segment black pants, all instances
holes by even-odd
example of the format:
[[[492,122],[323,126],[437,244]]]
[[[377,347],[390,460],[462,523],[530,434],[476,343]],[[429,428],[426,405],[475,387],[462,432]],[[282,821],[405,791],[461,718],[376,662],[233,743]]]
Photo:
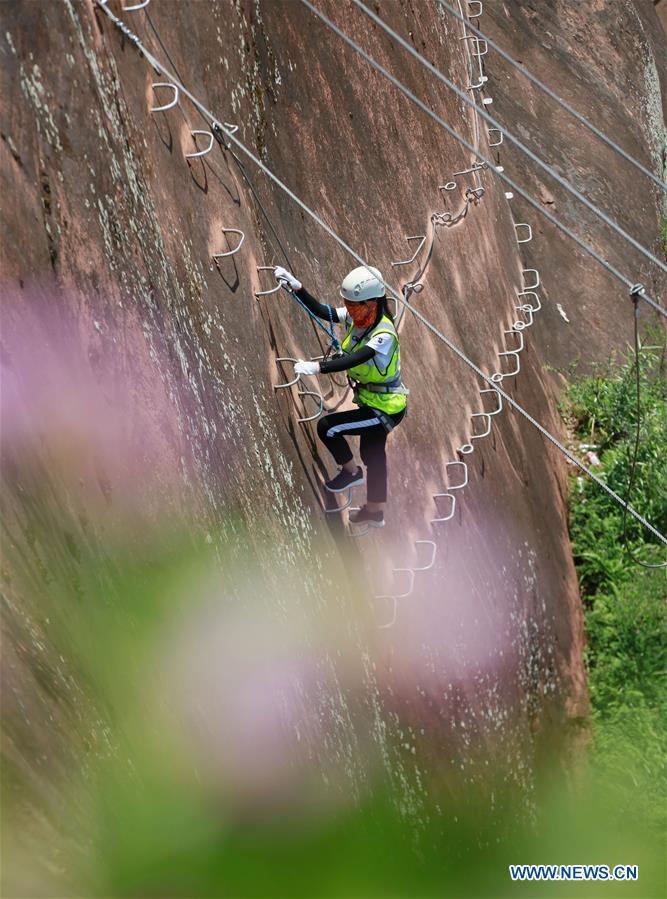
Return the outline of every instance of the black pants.
[[[329,414],[319,419],[317,428],[319,437],[329,450],[338,464],[343,465],[352,460],[353,454],[345,438],[348,435],[360,435],[360,452],[361,458],[367,469],[367,499],[371,502],[385,502],[387,494],[387,470],[385,446],[388,434],[386,429],[372,407],[362,406],[358,409]],[[396,425],[404,418],[406,409],[396,414],[388,416]]]

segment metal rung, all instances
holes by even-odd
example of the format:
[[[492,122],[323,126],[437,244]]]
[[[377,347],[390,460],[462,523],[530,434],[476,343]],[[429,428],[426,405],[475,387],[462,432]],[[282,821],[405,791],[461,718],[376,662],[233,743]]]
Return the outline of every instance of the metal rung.
[[[154,93],[157,88],[170,88],[173,92],[173,100],[162,106],[151,107],[149,111],[153,113],[166,111],[174,107],[178,103],[179,95],[179,88],[171,82],[164,82],[162,83],[153,83],[152,88],[153,86]]]
[[[516,328],[518,324],[522,324],[524,328],[532,326],[534,321],[533,312],[533,307],[529,304],[523,304],[525,305],[515,306],[515,309],[528,314],[529,317],[529,321],[521,320],[514,323],[514,327]]]
[[[475,163],[468,169],[458,172],[454,172],[454,177],[458,176],[477,172],[483,170],[487,168],[487,163],[483,162],[481,163]]]
[[[520,372],[521,368],[519,353],[516,351],[506,351],[497,353],[499,357],[508,356],[514,356],[516,360],[516,370],[509,372],[502,372],[503,378],[516,376]]]
[[[537,293],[533,290],[524,290],[517,294],[517,297],[522,297],[529,296],[534,297],[535,301],[538,305],[524,304],[522,306],[530,306],[531,311],[534,313],[542,309],[541,302]]]
[[[468,86],[468,90],[478,90],[482,88],[488,82],[489,78],[485,75],[481,75],[480,80],[476,83]]]
[[[409,241],[419,240],[420,242],[415,252],[412,257],[406,260],[391,263],[392,266],[400,266],[412,263],[420,252],[424,245],[426,241],[426,235],[416,236],[412,236],[405,238]]]
[[[374,597],[375,601],[386,599],[392,601],[393,609],[391,620],[385,624],[379,625],[379,629],[385,629],[391,627],[396,623],[397,615],[397,599],[395,596],[387,595],[379,595]]]
[[[479,58],[487,54],[488,52],[488,44],[486,40],[475,35],[467,35],[458,39],[461,40],[469,40],[473,42],[473,54]],[[480,45],[484,46],[484,50],[480,50]]]
[[[503,142],[503,133],[500,129],[494,128],[489,128],[488,131],[489,143],[489,147],[493,147],[500,146]],[[500,139],[494,142],[491,141],[491,136],[493,133],[498,134]]]
[[[490,435],[491,431],[492,423],[492,418],[489,414],[485,412],[479,413],[473,413],[471,416],[472,419],[479,417],[486,418],[487,422],[486,430],[482,433],[478,434],[471,434],[471,440],[476,440],[481,439]]]
[[[431,540],[415,540],[415,546],[422,545],[430,545],[432,548],[432,552],[431,561],[427,565],[415,567],[412,568],[413,572],[430,570],[434,565],[437,552],[437,546],[435,542]]]
[[[206,135],[209,139],[209,144],[207,148],[193,153],[185,154],[185,159],[201,157],[207,155],[213,147],[214,143],[214,136],[210,131],[200,130],[190,131],[196,146],[196,135]]]
[[[217,259],[234,255],[239,251],[244,241],[245,237],[244,232],[238,229],[230,228],[228,229],[223,227],[222,230],[224,234],[231,233],[235,233],[241,235],[241,238],[236,248],[230,251],[216,254],[212,254],[213,258]]]
[[[415,574],[413,569],[409,568],[396,568],[391,570],[395,574],[400,572],[404,572],[408,574],[409,586],[407,591],[403,593],[394,594],[397,600],[409,597],[413,592],[415,581]]]
[[[451,191],[455,189],[457,187],[457,183],[454,181],[450,181],[443,185],[438,187],[439,190]]]
[[[470,19],[474,18],[478,18],[482,15],[483,9],[483,5],[482,0],[468,0],[468,16]],[[474,5],[478,12],[473,13],[470,7]]]
[[[540,285],[540,278],[538,270],[534,269],[522,269],[523,291],[529,291],[536,290]],[[535,278],[535,283],[530,285],[530,286],[525,283],[525,276],[532,272]]]
[[[255,297],[267,296],[271,294],[275,293],[279,291],[282,285],[279,282],[275,287],[268,290],[260,291],[255,291]],[[257,272],[264,271],[274,271],[276,266],[256,266]]]
[[[298,392],[299,397],[312,396],[316,397],[319,402],[319,409],[314,415],[296,419],[300,423],[309,422],[319,418],[323,411],[324,405],[323,397],[316,391],[304,390]]]
[[[493,98],[489,97],[486,97],[482,99],[482,104],[485,105],[492,105],[493,103]]]
[[[274,390],[277,390],[291,387],[299,381],[300,376],[297,374],[294,379],[290,381],[283,384],[274,385]],[[294,364],[299,360],[291,357],[279,357],[275,359],[276,365],[285,362],[290,362]]]
[[[135,11],[140,10],[148,6],[151,0],[140,0],[140,2],[134,4],[128,5],[122,4],[121,8],[123,12]]]
[[[522,244],[532,241],[533,237],[533,233],[530,224],[526,223],[515,223],[514,226],[516,235],[517,243]],[[523,239],[520,239],[519,234],[519,228],[526,228],[528,236]]]
[[[451,507],[448,515],[441,517],[437,517],[431,520],[431,523],[439,523],[448,521],[452,519],[455,513],[456,503],[456,497],[448,492],[434,494],[433,498],[437,508],[437,498],[442,497],[446,497],[451,500]]]
[[[423,283],[420,281],[416,281],[414,282],[409,282],[404,285],[404,296],[407,297],[409,291],[419,294],[423,289]],[[394,298],[394,302],[397,309],[398,303]]]
[[[512,333],[516,333],[519,339],[519,346],[513,352],[522,352],[525,347],[523,334],[521,333],[521,329],[517,330],[513,329],[505,330],[504,333],[506,335]]]
[[[240,126],[233,124],[226,122],[221,123],[217,120],[213,120],[211,124],[212,129],[214,130],[224,131],[225,129],[231,134],[235,134],[238,130]]]
[[[464,474],[464,479],[462,483],[454,486],[449,486],[448,489],[450,491],[463,489],[468,483],[468,467],[466,463],[462,461],[457,460],[446,463],[446,468],[449,468],[451,466],[462,466]]]
[[[494,393],[498,401],[498,406],[495,410],[490,412],[486,412],[486,414],[492,417],[499,414],[503,411],[503,398],[501,394],[494,388],[484,388],[479,390],[480,395],[490,393]]]
[[[346,501],[344,505],[340,507],[336,506],[335,508],[331,509],[325,509],[325,514],[335,514],[346,510],[350,508],[352,501],[352,488],[348,486],[347,491],[347,497]],[[359,534],[360,537],[363,534]],[[333,496],[334,494],[330,494]],[[339,494],[335,494],[337,496]]]

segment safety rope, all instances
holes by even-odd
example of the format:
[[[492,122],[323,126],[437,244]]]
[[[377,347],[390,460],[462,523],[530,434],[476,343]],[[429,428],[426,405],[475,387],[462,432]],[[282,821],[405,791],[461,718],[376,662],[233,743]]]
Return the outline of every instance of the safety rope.
[[[327,333],[330,340],[330,347],[326,352],[324,358],[326,359],[331,349],[340,350],[340,344],[335,335],[333,323],[332,310],[331,305],[325,304],[328,311],[329,327],[327,328],[319,319],[296,294],[294,291],[287,287],[284,288],[308,314],[315,324]]]
[[[457,19],[461,21],[477,36],[490,46],[507,62],[522,74],[537,87],[611,148],[628,162],[638,169],[664,191],[667,192],[667,183],[659,178],[623,149],[565,101],[526,68],[518,62],[500,46],[470,22],[464,18],[462,12],[458,13],[454,7],[444,0],[436,0],[439,4]]]
[[[467,94],[459,88],[394,30],[360,0],[353,0],[356,6],[367,15],[436,77],[468,105],[476,108],[477,113],[496,129],[500,131],[516,146],[537,165],[606,224],[652,262],[667,273],[667,265],[631,236],[568,181],[562,177],[536,154],[485,110],[480,108]],[[302,0],[310,8],[315,8],[306,0]]]
[[[495,165],[492,161],[477,150],[441,117],[427,106],[408,88],[372,57],[352,39],[307,0],[300,0],[308,8],[346,43],[420,108],[425,113],[472,153],[497,177],[506,183],[553,224],[569,237],[628,288],[632,287],[634,282],[629,279],[551,213],[543,207],[541,203],[525,191]],[[646,292],[640,298],[662,315],[667,317],[667,311],[650,297]],[[359,6],[361,0],[352,0]]]
[[[192,103],[202,116],[211,126],[217,125],[236,146],[341,247],[361,265],[369,268],[368,263],[351,247],[313,210],[303,201],[228,128],[221,124],[205,106],[167,69],[148,51],[137,36],[105,5],[104,0],[96,0],[97,5],[132,42],[137,47],[157,73],[170,80]],[[397,301],[401,303],[472,370],[485,381],[567,458],[590,478],[660,541],[667,546],[667,539],[640,514],[579,460],[516,401],[485,373],[461,350],[407,300],[398,293],[394,288],[382,281],[385,287]]]

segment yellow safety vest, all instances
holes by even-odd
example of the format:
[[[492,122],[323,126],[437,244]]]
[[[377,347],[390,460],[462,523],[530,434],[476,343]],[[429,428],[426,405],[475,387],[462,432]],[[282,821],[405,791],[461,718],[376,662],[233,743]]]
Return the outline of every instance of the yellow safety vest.
[[[376,408],[388,414],[397,414],[407,407],[407,398],[404,392],[375,392],[363,385],[382,385],[386,387],[402,387],[401,382],[400,348],[398,335],[393,322],[388,316],[383,315],[378,324],[365,334],[359,342],[352,345],[353,322],[349,327],[341,346],[341,351],[346,354],[360,350],[373,337],[385,332],[394,339],[393,353],[386,369],[378,368],[377,357],[347,370],[349,378],[358,383],[355,393],[355,404]]]

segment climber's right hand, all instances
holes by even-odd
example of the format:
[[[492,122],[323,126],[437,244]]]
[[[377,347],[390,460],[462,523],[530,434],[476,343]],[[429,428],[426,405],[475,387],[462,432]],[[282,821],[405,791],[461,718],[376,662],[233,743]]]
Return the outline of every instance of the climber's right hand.
[[[301,289],[303,285],[296,277],[287,270],[280,266],[276,266],[274,270],[274,275],[277,281],[287,284],[292,291],[297,291]]]

